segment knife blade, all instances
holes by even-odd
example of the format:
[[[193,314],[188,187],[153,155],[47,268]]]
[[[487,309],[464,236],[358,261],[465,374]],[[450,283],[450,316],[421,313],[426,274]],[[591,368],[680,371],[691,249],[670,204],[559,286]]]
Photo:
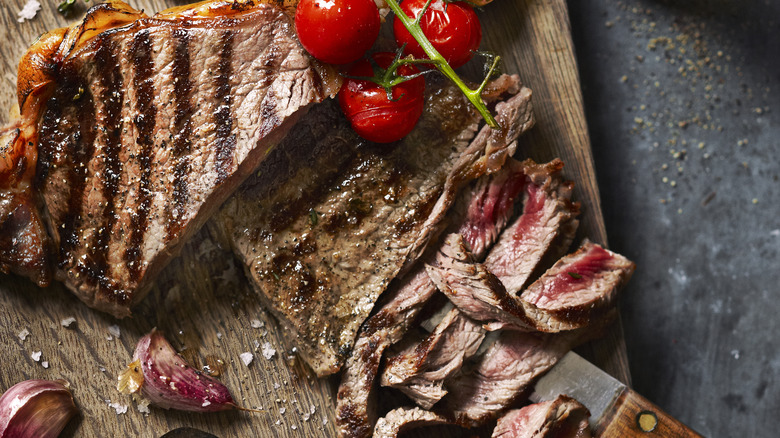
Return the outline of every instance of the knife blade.
[[[587,407],[591,414],[590,423],[596,437],[702,437],[700,435],[666,413],[651,402],[608,374],[575,353],[569,352],[546,374],[535,384],[534,391],[529,398],[535,403],[552,400],[562,393],[574,398]]]

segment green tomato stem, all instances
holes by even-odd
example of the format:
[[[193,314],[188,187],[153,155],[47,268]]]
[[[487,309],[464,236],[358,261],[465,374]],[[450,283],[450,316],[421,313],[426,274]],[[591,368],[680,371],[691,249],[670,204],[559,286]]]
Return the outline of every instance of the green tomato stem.
[[[474,106],[484,119],[488,125],[495,129],[501,129],[501,127],[487,108],[482,98],[481,94],[497,64],[500,58],[496,57],[491,68],[489,73],[478,88],[473,90],[468,87],[430,42],[424,34],[419,24],[421,18],[431,1],[429,0],[417,18],[413,20],[404,13],[396,0],[385,0],[396,16],[420,45],[424,52],[428,55],[429,59],[421,62],[432,64],[446,77],[456,84],[461,91]]]

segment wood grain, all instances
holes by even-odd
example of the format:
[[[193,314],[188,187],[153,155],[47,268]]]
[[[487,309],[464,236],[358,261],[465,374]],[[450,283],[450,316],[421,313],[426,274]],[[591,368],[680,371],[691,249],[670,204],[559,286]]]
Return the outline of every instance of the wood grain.
[[[334,436],[334,397],[337,379],[316,379],[293,354],[294,345],[285,344],[275,323],[253,295],[231,254],[217,243],[204,229],[190,241],[157,281],[154,290],[136,310],[133,318],[119,321],[87,308],[59,284],[41,290],[24,279],[0,275],[0,349],[5,359],[0,370],[0,391],[21,380],[32,378],[65,378],[71,382],[81,415],[69,424],[63,436],[103,437],[108,436],[156,437],[178,426],[196,427],[222,437],[243,436],[282,437],[305,436]],[[565,0],[500,0],[480,13],[485,28],[483,45],[504,57],[504,71],[518,74],[533,90],[538,126],[523,138],[519,155],[545,160],[558,156],[565,160],[567,176],[578,183],[575,195],[584,205],[580,235],[605,244],[606,239],[566,9]],[[153,409],[149,415],[138,412],[132,399],[115,391],[116,376],[130,360],[136,340],[155,326],[166,332],[174,345],[184,349],[183,354],[198,366],[219,357],[226,363],[221,378],[242,406],[258,409],[259,413],[235,412],[195,415]],[[3,0],[0,9],[0,108],[11,108],[15,101],[15,78],[17,62],[28,46],[44,31],[71,24],[76,17],[68,19],[55,12],[58,1],[42,1],[43,8],[32,22],[17,23],[17,13],[27,0]],[[589,344],[582,353],[625,383],[629,378],[621,327],[618,323],[603,340]],[[186,2],[153,0],[135,0],[133,6],[153,11]],[[241,363],[239,353],[252,351],[256,359],[247,367]],[[126,413],[118,415],[109,402],[129,406]],[[270,360],[262,356],[263,344],[276,350]],[[119,339],[109,334],[111,324],[122,330]],[[63,328],[61,321],[72,316],[77,322]],[[42,351],[40,362],[32,360],[31,353]],[[7,111],[0,112],[0,124],[8,121]],[[31,333],[23,340],[17,335],[24,330]]]

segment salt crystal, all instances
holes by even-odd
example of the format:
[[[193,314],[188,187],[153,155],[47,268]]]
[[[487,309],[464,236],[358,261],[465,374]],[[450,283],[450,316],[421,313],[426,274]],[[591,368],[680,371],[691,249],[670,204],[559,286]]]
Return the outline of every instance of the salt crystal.
[[[44,361],[40,364],[44,367],[42,368],[48,369],[49,365],[49,362],[48,361]]]
[[[328,423],[328,420],[326,416],[324,419],[323,417],[322,424],[325,425]]]
[[[110,325],[108,328],[110,335],[117,339],[120,338],[121,334],[121,330],[119,326],[117,325]]]
[[[257,340],[253,340],[253,344],[255,349],[256,350],[260,348],[260,342]]]
[[[137,404],[137,408],[138,412],[145,414],[149,414],[150,413],[149,404],[149,400],[145,399],[140,399]]]
[[[211,405],[211,402],[207,400],[204,400],[202,404],[202,407],[206,407]]]
[[[119,403],[115,402],[111,402],[110,400],[105,401],[107,402],[108,406],[114,409],[115,409],[117,415],[125,414],[126,413],[128,409],[127,405],[123,405]]]
[[[265,324],[261,321],[257,319],[252,319],[250,323],[252,328],[262,328],[264,325]]]
[[[29,0],[24,6],[18,13],[19,18],[16,20],[21,23],[26,20],[30,20],[36,16],[38,11],[41,9],[41,5],[38,1],[34,0]]]
[[[29,330],[25,328],[17,334],[19,338],[23,343],[30,334]]]
[[[36,351],[32,353],[31,353],[30,357],[36,362],[37,362],[40,360],[42,353],[41,351]]]
[[[216,335],[219,340],[221,340],[223,335],[222,334],[221,332],[217,332]]]
[[[262,354],[265,359],[269,360],[273,358],[276,353],[276,351],[269,342],[265,342],[262,346]]]
[[[66,328],[68,327],[75,322],[76,322],[76,318],[74,317],[69,317],[61,320],[61,326]]]
[[[302,417],[304,421],[308,422],[310,420],[311,416],[312,415],[308,413],[304,413]]]
[[[276,383],[275,381],[273,385],[274,389],[279,389],[281,385],[277,382]]]
[[[279,413],[283,415],[284,414],[286,413],[286,409],[285,407],[281,407],[279,410]]]
[[[245,352],[240,354],[240,358],[243,363],[245,366],[249,366],[252,361],[253,361],[253,354],[250,352]]]
[[[310,408],[310,412],[312,415],[316,413],[316,409],[317,409],[315,405],[311,405]]]
[[[280,425],[281,424],[280,420],[277,420],[275,423],[275,425]]]
[[[297,428],[297,426],[295,425],[291,425],[291,429],[294,430],[298,429]]]

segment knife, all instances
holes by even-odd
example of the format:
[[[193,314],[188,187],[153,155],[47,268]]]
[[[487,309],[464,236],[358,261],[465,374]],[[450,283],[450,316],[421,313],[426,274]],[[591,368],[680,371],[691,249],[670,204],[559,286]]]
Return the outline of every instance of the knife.
[[[552,400],[562,393],[574,398],[587,407],[591,414],[590,425],[596,437],[702,437],[700,435],[666,413],[649,401],[574,352],[569,352],[546,374],[538,381],[530,398],[534,403]]]

